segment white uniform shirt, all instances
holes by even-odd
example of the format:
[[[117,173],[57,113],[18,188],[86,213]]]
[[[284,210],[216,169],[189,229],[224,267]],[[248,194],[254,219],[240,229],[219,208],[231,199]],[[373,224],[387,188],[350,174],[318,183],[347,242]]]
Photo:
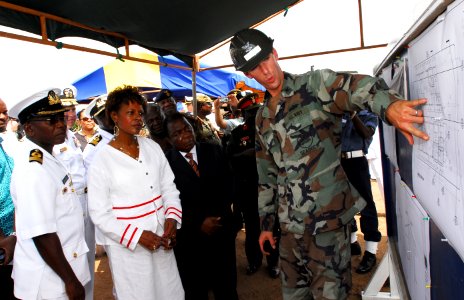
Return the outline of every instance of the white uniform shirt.
[[[139,157],[138,161],[109,145],[104,146],[96,155],[88,172],[88,189],[89,211],[91,218],[95,225],[105,236],[103,244],[108,245],[121,245],[132,250],[136,247],[143,230],[149,230],[153,232],[163,232],[165,218],[175,219],[180,227],[182,214],[179,193],[174,183],[174,175],[159,145],[150,139],[138,137],[139,149]]]
[[[89,281],[90,277],[86,254],[88,249],[84,239],[84,225],[81,205],[72,185],[72,180],[66,169],[61,162],[43,149],[26,138],[19,153],[15,158],[15,167],[13,171],[11,183],[11,192],[15,208],[15,217],[17,237],[17,242],[14,255],[13,277],[15,282],[15,297],[22,299],[37,299],[39,292],[41,296],[49,298],[57,298],[65,295],[64,281],[48,266],[39,253],[32,238],[49,233],[56,233],[59,238],[66,258],[80,282],[84,285]],[[33,149],[39,149],[42,153],[42,163],[29,160]]]
[[[113,137],[113,134],[109,133],[108,132],[104,130],[100,130],[98,134],[95,135],[91,142],[88,143],[83,152],[84,164],[84,165],[87,171],[88,170],[97,152],[107,144],[110,142]],[[99,140],[99,137],[101,137],[101,140]]]
[[[72,132],[68,130],[67,134],[67,138],[65,142],[59,145],[55,145],[53,149],[53,155],[59,158],[67,168],[72,177],[74,188],[78,194],[83,194],[86,187],[86,170],[84,166],[83,154],[79,146],[76,142],[77,140]]]

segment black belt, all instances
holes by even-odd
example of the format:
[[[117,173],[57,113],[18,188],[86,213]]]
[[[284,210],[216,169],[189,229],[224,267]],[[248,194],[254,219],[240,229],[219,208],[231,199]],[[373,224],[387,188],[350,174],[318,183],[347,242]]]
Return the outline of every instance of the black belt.
[[[363,150],[357,150],[355,151],[341,152],[341,158],[345,159],[356,158],[363,157],[364,155],[364,154]]]

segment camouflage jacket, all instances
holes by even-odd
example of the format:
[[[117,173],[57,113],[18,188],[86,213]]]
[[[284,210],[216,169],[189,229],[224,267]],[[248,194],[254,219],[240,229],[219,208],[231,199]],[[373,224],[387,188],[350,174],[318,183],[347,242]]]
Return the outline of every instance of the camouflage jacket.
[[[336,73],[330,70],[318,70],[299,75],[284,73],[284,82],[281,95],[274,97],[267,93],[264,105],[258,112],[256,120],[256,157],[259,180],[259,210],[263,230],[272,231],[277,211],[283,230],[301,234],[306,229],[315,234],[336,229],[346,224],[365,206],[365,202],[349,182],[340,164],[342,120],[343,113],[356,110],[369,109],[385,121],[385,111],[389,104],[401,98],[394,91],[390,90],[383,80],[364,75],[359,75]]]
[[[197,127],[198,133],[197,140],[203,142],[205,142],[215,144],[220,146],[222,145],[221,140],[218,135],[215,128],[213,127],[211,123],[208,119],[204,119],[204,120],[197,116],[198,128]]]

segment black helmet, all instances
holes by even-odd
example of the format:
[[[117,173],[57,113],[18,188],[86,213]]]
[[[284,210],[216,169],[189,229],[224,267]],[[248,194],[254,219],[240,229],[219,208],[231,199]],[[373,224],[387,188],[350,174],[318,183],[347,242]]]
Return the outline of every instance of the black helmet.
[[[230,45],[230,49],[229,49],[232,60],[237,71],[247,72],[253,69],[271,53],[273,49],[273,40],[260,31],[255,29],[245,29],[236,33],[232,39]]]

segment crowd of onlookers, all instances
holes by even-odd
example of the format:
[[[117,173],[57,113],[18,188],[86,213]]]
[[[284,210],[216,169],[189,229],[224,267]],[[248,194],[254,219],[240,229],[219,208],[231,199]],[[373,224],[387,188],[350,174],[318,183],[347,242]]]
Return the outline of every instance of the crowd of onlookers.
[[[2,291],[8,291],[11,300],[14,277],[16,298],[27,298],[35,291],[38,298],[45,295],[41,284],[35,289],[26,289],[19,281],[25,280],[20,271],[42,267],[64,280],[72,270],[81,282],[86,300],[93,297],[93,272],[96,243],[108,254],[114,284],[113,293],[118,299],[128,299],[152,292],[164,299],[194,299],[206,299],[211,292],[219,299],[237,299],[236,284],[235,236],[245,224],[246,234],[245,250],[248,261],[247,274],[252,275],[261,267],[263,255],[258,242],[260,231],[257,197],[257,179],[254,150],[254,123],[256,112],[260,106],[258,95],[250,91],[232,90],[227,96],[213,100],[208,95],[196,94],[197,116],[188,110],[179,113],[176,99],[171,91],[162,89],[152,101],[147,101],[134,87],[121,87],[109,94],[97,97],[87,105],[77,104],[73,89],[42,91],[15,105],[11,117],[4,102],[0,100],[1,118],[2,155],[9,163],[9,170],[3,168],[2,187],[9,187],[2,194],[2,238],[0,246],[6,248],[2,273]],[[18,174],[23,171],[31,177],[51,175],[30,167],[45,167],[51,156],[59,162],[65,175],[56,189],[63,194],[57,196],[52,185],[47,196],[52,199],[72,192],[80,206],[84,219],[74,224],[57,222],[53,226],[42,220],[23,222],[23,214],[34,220],[40,217],[42,210],[31,210],[42,198],[30,199],[20,192],[10,192],[10,177],[14,173],[11,191],[29,183],[30,193],[39,193],[44,186],[33,179],[22,180]],[[88,250],[74,245],[68,259],[69,244],[60,241],[64,232],[80,230]],[[52,135],[37,138],[33,128],[42,122],[63,129],[63,142]],[[279,277],[278,250],[268,246],[267,267],[271,278]],[[61,251],[71,268],[66,271],[57,270],[46,251]],[[35,246],[32,265],[19,267],[25,259],[21,249],[31,250]],[[56,288],[56,295],[80,296],[65,283],[63,289]],[[76,267],[82,254],[86,257],[87,275],[83,276],[82,266]],[[49,204],[50,211],[59,210],[59,200]],[[40,237],[48,235],[54,231],[46,226],[56,227],[56,234],[41,241]],[[19,148],[32,148],[27,158]],[[68,212],[55,212],[66,220]],[[16,226],[13,221],[14,202],[16,209]],[[32,232],[36,226],[45,228],[41,231]],[[188,98],[186,107],[191,108],[192,100]],[[50,104],[53,98],[59,99],[59,103]],[[67,264],[57,258],[55,264]],[[9,216],[9,223],[3,222],[5,216]],[[28,209],[28,214],[17,208]],[[278,237],[279,226],[274,230]],[[19,115],[23,119],[19,126]]]
[[[369,272],[376,263],[375,254],[380,235],[370,190],[366,153],[375,125],[369,114],[393,125],[413,144],[415,137],[428,141],[430,136],[413,125],[424,123],[424,112],[416,107],[427,104],[427,99],[406,100],[388,87],[383,80],[365,75],[340,73],[325,69],[297,75],[282,71],[272,39],[257,29],[242,29],[231,38],[229,51],[236,70],[257,81],[267,90],[262,108],[255,94],[232,90],[224,103],[231,103],[229,118],[221,113],[221,100],[197,94],[195,113],[179,113],[171,91],[162,89],[149,106],[136,87],[124,86],[93,99],[78,120],[84,122],[75,135],[76,101],[72,89],[50,89],[39,92],[19,102],[9,109],[0,101],[1,162],[0,227],[1,293],[12,298],[12,276],[15,296],[22,299],[91,299],[93,295],[95,244],[103,245],[108,255],[114,285],[113,292],[117,299],[207,299],[210,290],[217,299],[236,299],[235,235],[245,222],[246,230],[247,274],[254,274],[262,263],[262,253],[267,254],[269,276],[281,278],[283,299],[347,299],[351,286],[351,254],[361,254],[352,222],[355,215],[361,212],[361,229],[367,242],[363,258],[356,271],[360,273]],[[22,125],[17,133],[6,132],[8,114]],[[93,119],[99,125],[96,134],[85,128],[85,118]],[[214,107],[218,130],[209,117]]]

